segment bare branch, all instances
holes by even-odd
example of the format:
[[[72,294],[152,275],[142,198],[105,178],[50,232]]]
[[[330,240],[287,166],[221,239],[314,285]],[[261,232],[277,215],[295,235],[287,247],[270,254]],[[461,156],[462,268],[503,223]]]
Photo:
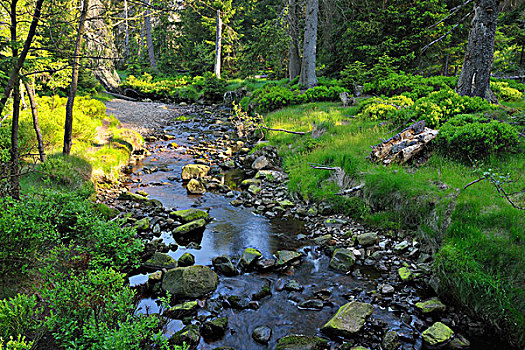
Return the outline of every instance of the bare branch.
[[[442,40],[450,34],[466,19],[474,12],[471,11],[466,15],[457,23],[456,23],[452,29],[451,29],[446,33],[437,39],[426,45],[421,51],[420,55],[421,55],[430,47],[438,42]]]

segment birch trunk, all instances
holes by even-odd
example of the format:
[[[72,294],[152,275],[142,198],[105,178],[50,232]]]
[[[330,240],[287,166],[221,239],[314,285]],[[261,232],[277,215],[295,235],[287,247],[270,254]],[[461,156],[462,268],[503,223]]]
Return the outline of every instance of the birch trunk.
[[[215,61],[214,72],[217,78],[221,80],[221,62],[222,40],[222,21],[221,17],[220,10],[217,10],[216,27],[216,32],[215,55]]]
[[[498,0],[477,0],[474,7],[475,13],[471,25],[467,47],[467,51],[464,58],[463,65],[458,82],[457,91],[460,95],[471,96],[479,96],[495,103],[495,96],[490,89],[490,75],[493,59],[495,34],[499,9],[499,4]]]
[[[303,55],[301,69],[300,82],[305,88],[310,88],[318,84],[315,70],[316,68],[316,48],[317,34],[318,20],[319,4],[318,0],[307,0],[306,15],[306,25],[304,37]]]

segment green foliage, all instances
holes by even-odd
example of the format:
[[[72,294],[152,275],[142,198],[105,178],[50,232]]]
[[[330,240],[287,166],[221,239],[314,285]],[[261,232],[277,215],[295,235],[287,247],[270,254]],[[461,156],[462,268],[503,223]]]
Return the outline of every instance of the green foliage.
[[[31,333],[40,326],[38,319],[43,310],[38,305],[37,300],[35,295],[30,296],[23,294],[17,294],[14,298],[0,300],[0,339],[7,339],[24,334]]]
[[[436,139],[436,143],[441,152],[452,157],[464,160],[472,160],[486,157],[491,154],[512,150],[518,143],[518,132],[511,125],[494,120],[488,120],[482,117],[477,117],[473,115],[460,115],[450,120],[443,125]]]
[[[34,343],[30,341],[26,341],[25,337],[20,335],[19,334],[16,338],[10,337],[4,345],[4,340],[1,336],[0,339],[0,350],[28,350],[32,349]]]
[[[411,75],[401,72],[399,73],[390,73],[384,78],[379,79],[377,78],[364,84],[364,93],[371,94],[390,96],[398,95],[402,94],[415,100],[416,99],[426,96],[432,92],[449,89],[454,89],[457,83],[457,78],[440,76],[423,77],[418,75]]]
[[[223,100],[223,96],[226,90],[227,83],[223,80],[217,78],[212,72],[206,72],[203,77],[198,77],[194,78],[193,83],[197,88],[200,92],[201,96],[207,101],[215,102]]]
[[[400,95],[401,96],[396,96],[386,99],[373,98],[363,101],[360,106],[361,110],[359,117],[370,120],[388,120],[394,118],[399,110],[411,107],[414,103],[413,100],[407,97]]]
[[[490,86],[493,91],[496,95],[499,101],[512,102],[519,101],[523,99],[523,93],[516,89],[510,87],[508,82],[491,82]]]

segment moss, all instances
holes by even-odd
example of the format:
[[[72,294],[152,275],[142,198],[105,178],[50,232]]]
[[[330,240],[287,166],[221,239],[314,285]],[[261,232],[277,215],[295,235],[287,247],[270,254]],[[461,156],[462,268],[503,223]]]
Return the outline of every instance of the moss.
[[[302,335],[291,335],[283,337],[279,340],[274,350],[321,350],[326,348],[328,344],[328,341],[322,338]]]
[[[450,340],[454,335],[454,331],[444,324],[440,322],[436,322],[429,328],[422,333],[422,337],[425,342],[431,346],[437,346],[445,343]]]
[[[398,273],[401,280],[406,282],[411,280],[413,277],[412,271],[407,267],[402,267],[398,269]]]

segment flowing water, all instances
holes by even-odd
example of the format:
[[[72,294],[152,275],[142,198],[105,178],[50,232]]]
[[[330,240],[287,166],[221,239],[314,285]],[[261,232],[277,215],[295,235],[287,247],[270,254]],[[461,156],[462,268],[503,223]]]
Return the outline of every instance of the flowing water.
[[[373,269],[357,266],[352,276],[338,273],[328,269],[328,258],[316,247],[303,245],[305,241],[298,240],[297,236],[305,231],[304,224],[296,219],[270,219],[254,214],[250,208],[235,207],[230,204],[231,199],[219,194],[208,192],[203,195],[188,195],[181,179],[181,167],[194,161],[184,151],[202,136],[211,142],[221,134],[200,123],[190,122],[176,123],[165,131],[175,136],[174,140],[152,143],[152,154],[134,168],[127,185],[132,192],[145,191],[150,197],[161,201],[164,207],[180,209],[196,208],[208,210],[213,221],[207,225],[200,242],[200,249],[188,249],[182,246],[168,254],[177,260],[185,251],[194,255],[196,264],[211,266],[211,258],[222,255],[238,258],[247,247],[259,249],[265,258],[270,258],[279,249],[301,250],[305,255],[303,262],[286,275],[274,273],[248,273],[233,277],[219,276],[219,285],[207,305],[199,310],[199,315],[203,317],[210,315],[209,309],[229,295],[250,296],[260,290],[266,283],[271,282],[272,296],[260,300],[258,309],[237,310],[230,308],[222,308],[218,316],[227,316],[229,329],[223,339],[209,343],[201,339],[198,349],[211,349],[221,346],[230,346],[236,349],[260,349],[273,348],[279,338],[289,334],[321,335],[318,329],[332,317],[340,306],[353,299],[370,303],[381,275]],[[397,331],[404,349],[418,349],[422,346],[419,335],[413,326],[414,317],[401,317],[404,312],[393,304],[386,309],[375,305],[372,326],[378,336],[387,329]],[[311,298],[320,290],[328,290],[331,296],[321,311],[298,309],[298,301]],[[253,329],[263,325],[269,326],[273,332],[268,346],[256,343],[251,336]],[[150,297],[143,297],[137,308],[137,312],[155,313],[160,311],[157,301]],[[301,293],[281,290],[280,285],[293,278],[305,287]],[[173,320],[168,325],[165,336],[170,336],[184,326],[181,320]],[[142,273],[130,277],[130,285],[135,286],[147,282],[148,274]],[[162,238],[166,244],[174,242],[170,233],[163,233]],[[150,173],[144,170],[158,168],[163,170]],[[166,147],[173,142],[179,144],[178,148]],[[239,179],[239,173],[226,174]],[[481,346],[477,349],[490,348]]]

